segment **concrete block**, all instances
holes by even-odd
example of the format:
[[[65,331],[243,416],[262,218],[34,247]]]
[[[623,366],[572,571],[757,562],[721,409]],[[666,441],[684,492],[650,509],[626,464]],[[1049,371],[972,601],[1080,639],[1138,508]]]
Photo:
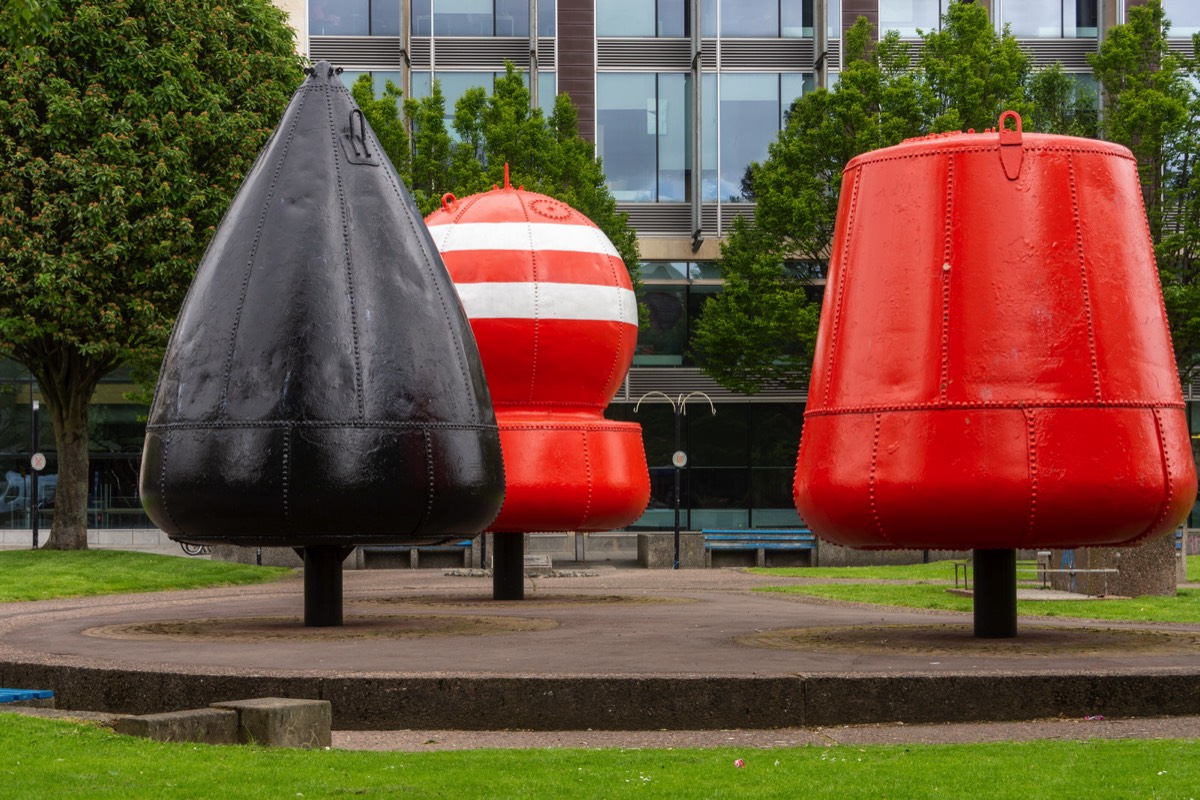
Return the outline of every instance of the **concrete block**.
[[[215,703],[211,706],[216,709],[228,709],[238,712],[238,741],[272,747],[291,747],[314,749],[331,746],[332,711],[330,701],[268,697]]]
[[[209,708],[124,717],[115,722],[114,728],[118,733],[150,739],[155,741],[192,742],[211,744],[238,744],[238,713],[232,710]]]
[[[674,532],[656,533],[637,533],[637,558],[640,566],[653,569],[671,569],[674,557]],[[706,567],[706,560],[703,536],[698,532],[680,532],[680,567],[686,569]]]

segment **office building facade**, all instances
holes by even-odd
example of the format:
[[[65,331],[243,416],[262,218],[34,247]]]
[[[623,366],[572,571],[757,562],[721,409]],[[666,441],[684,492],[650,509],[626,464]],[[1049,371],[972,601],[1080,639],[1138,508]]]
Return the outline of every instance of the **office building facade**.
[[[920,45],[918,31],[936,29],[949,0],[275,0],[289,14],[303,54],[342,66],[347,83],[368,72],[379,89],[390,79],[412,97],[426,96],[438,80],[452,114],[453,102],[472,86],[487,86],[509,61],[531,76],[533,103],[548,109],[556,92],[567,92],[579,109],[580,134],[594,142],[616,201],[639,233],[643,297],[651,322],[641,333],[633,368],[607,415],[643,423],[652,479],[652,504],[634,529],[666,529],[673,525],[675,413],[654,391],[676,398],[694,393],[681,419],[678,447],[688,453],[681,494],[681,527],[760,528],[801,524],[791,503],[791,480],[805,400],[804,391],[769,390],[750,398],[725,390],[703,374],[687,354],[690,332],[705,302],[722,288],[714,262],[733,218],[754,212],[740,194],[746,165],[764,158],[794,98],[836,80],[842,64],[842,34],[861,16]],[[1087,56],[1139,0],[980,0],[999,30],[1007,24],[1038,67],[1058,62],[1085,83],[1090,80]],[[121,374],[104,385],[93,406],[94,520],[96,527],[120,527],[137,520],[136,478],[142,408],[121,400]],[[10,363],[0,365],[0,476],[27,473],[30,387],[27,373]],[[1164,0],[1175,48],[1190,53],[1192,33],[1200,31],[1200,5],[1191,0]],[[28,527],[28,512],[20,511],[19,488],[9,491],[9,510],[0,502],[0,526]],[[1193,404],[1196,388],[1184,387],[1199,430],[1200,404]],[[44,448],[52,439],[45,423]]]

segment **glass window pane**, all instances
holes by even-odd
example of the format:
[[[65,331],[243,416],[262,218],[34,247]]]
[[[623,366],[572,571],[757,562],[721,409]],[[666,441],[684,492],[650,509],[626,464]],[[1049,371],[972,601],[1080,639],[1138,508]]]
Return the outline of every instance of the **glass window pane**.
[[[553,113],[556,97],[556,73],[551,71],[539,71],[538,76],[538,96],[539,106],[547,119]]]
[[[431,35],[432,26],[431,7],[431,0],[411,0],[410,20],[411,22],[411,34],[415,36],[427,36]]]
[[[937,0],[879,0],[879,31],[884,32],[896,29],[902,37],[914,38],[919,36],[919,31],[935,31],[940,29],[941,3]]]
[[[529,5],[528,0],[496,0],[495,7],[495,36],[516,36],[527,37],[529,33]]]
[[[440,84],[445,100],[445,121],[446,129],[452,140],[456,142],[460,140],[458,133],[454,130],[454,122],[455,106],[469,88],[482,87],[490,94],[493,87],[493,72],[438,72],[436,77]]]
[[[432,95],[431,80],[431,73],[427,71],[413,71],[410,76],[412,97],[415,99],[420,99]]]
[[[1092,38],[1098,36],[1098,0],[1065,0],[1065,24],[1064,37]]]
[[[538,35],[542,37],[556,36],[556,0],[538,0]]]
[[[781,36],[787,38],[813,37],[812,0],[782,0],[780,5],[781,23]]]
[[[779,9],[778,0],[739,0],[732,2],[727,1],[720,5],[720,36],[725,37],[779,37]]]
[[[815,78],[812,73],[782,73],[780,77],[780,90],[781,108],[780,129],[786,125],[786,119],[791,107],[792,103],[806,92],[810,91],[814,88]]]
[[[657,35],[661,37],[682,37],[691,35],[687,19],[688,10],[686,0],[658,0],[658,5]]]
[[[402,73],[397,71],[372,71],[373,87],[376,97],[382,97],[385,91],[387,81],[391,81],[397,88],[403,90]]]
[[[717,37],[717,0],[695,0],[701,3],[701,28],[703,37]]]
[[[652,73],[597,73],[596,80],[597,152],[603,160],[603,166],[615,200],[629,202],[655,201],[656,150],[656,76]]]
[[[1200,5],[1193,0],[1163,0],[1164,15],[1171,23],[1170,34],[1171,38],[1186,38],[1200,32]]]
[[[689,275],[689,262],[646,261],[641,263],[640,271],[643,282],[653,281],[655,282],[670,281],[687,282]]]
[[[746,467],[709,469],[689,467],[686,471],[688,481],[683,495],[688,499],[689,519],[693,529],[714,528],[745,529],[749,522],[749,471]],[[723,413],[724,407],[717,412]]]
[[[803,523],[795,508],[792,494],[794,466],[789,468],[756,468],[751,471],[751,483],[752,525],[756,528],[785,527],[800,527]]]
[[[434,5],[435,12],[434,27],[435,35],[458,36],[493,36],[492,0],[438,0]]]
[[[701,110],[702,148],[702,199],[705,203],[718,201],[718,145],[719,141],[718,132],[717,79],[716,73],[703,73],[702,78],[702,106]]]
[[[351,89],[360,75],[367,74],[366,71],[342,70],[339,77],[347,89]]]
[[[603,37],[626,37],[655,36],[656,29],[655,12],[655,3],[644,0],[596,0],[596,35]]]
[[[841,0],[827,0],[827,14],[826,18],[827,26],[827,34],[830,39],[841,37]]]
[[[723,404],[716,407],[717,414],[712,413],[708,404],[703,398],[693,398],[688,404],[684,420],[689,467],[709,468],[714,467],[735,467],[744,468],[748,466],[748,416],[749,404]]]
[[[370,6],[371,22],[371,35],[384,36],[398,36],[400,31],[400,0],[371,0]]]
[[[658,136],[658,201],[663,202],[682,202],[687,200],[687,189],[690,182],[690,155],[688,123],[689,94],[690,76],[682,73],[663,73],[658,76],[658,112],[657,116]]]
[[[645,366],[682,366],[687,329],[686,308],[686,284],[644,284],[640,299],[648,311],[649,319],[647,327],[639,331],[633,364]]]
[[[368,35],[370,31],[369,0],[312,0],[309,7],[309,35]]]
[[[1063,23],[1062,19],[1064,0],[1049,2],[1045,0],[1003,0],[1002,22],[1009,24],[1013,35],[1019,38],[1060,38],[1063,34]],[[1066,4],[1070,5],[1073,13],[1074,4],[1066,0]]]
[[[720,123],[720,198],[724,201],[736,201],[742,198],[742,182],[750,162],[761,161],[766,157],[768,143],[775,139],[779,129],[780,114],[779,91],[779,74],[774,73],[721,74]]]

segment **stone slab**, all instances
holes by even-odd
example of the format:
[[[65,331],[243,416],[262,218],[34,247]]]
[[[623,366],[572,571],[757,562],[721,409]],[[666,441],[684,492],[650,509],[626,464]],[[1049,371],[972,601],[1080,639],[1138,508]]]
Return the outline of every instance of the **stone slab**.
[[[117,720],[113,727],[118,733],[165,742],[192,742],[210,744],[238,744],[238,715],[236,711],[213,708],[208,708],[134,716],[127,716]]]
[[[289,747],[309,749],[327,748],[331,746],[332,711],[330,701],[271,697],[213,703],[214,709],[228,709],[237,712],[238,741],[270,747]]]

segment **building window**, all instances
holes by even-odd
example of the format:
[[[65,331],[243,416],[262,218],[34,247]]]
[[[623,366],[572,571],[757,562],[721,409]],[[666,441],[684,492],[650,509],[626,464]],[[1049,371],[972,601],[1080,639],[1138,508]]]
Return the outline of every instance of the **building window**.
[[[1098,33],[1097,0],[1002,0],[1000,18],[1000,23],[1009,25],[1013,35],[1019,38],[1095,38]]]
[[[504,76],[504,71],[472,71],[462,72],[440,71],[435,74],[444,98],[445,122],[447,131],[453,140],[458,141],[458,136],[453,127],[455,106],[470,88],[481,87],[491,93],[495,79]],[[547,118],[553,113],[556,93],[556,73],[552,71],[539,71],[538,76],[538,95],[539,107]],[[427,98],[432,92],[432,74],[427,71],[414,71],[411,76],[413,99]],[[384,83],[376,76],[375,87],[378,95]],[[523,82],[528,87],[528,71],[521,71]],[[377,75],[390,75],[393,73],[373,73]]]
[[[717,33],[720,37],[739,38],[795,38],[812,36],[813,0],[721,0],[718,7],[719,29]],[[707,9],[702,5],[702,18]]]
[[[717,108],[716,136],[712,135],[713,116],[705,112],[704,147],[704,199],[708,201],[735,202],[745,199],[743,182],[749,164],[766,158],[769,143],[775,139],[792,102],[803,93],[805,84],[811,82],[811,73],[721,73],[719,77],[720,98],[718,103],[714,90],[709,87],[711,75],[705,75],[704,109]],[[719,155],[719,170],[711,169],[710,155]],[[719,174],[717,181],[710,183],[709,176]],[[710,147],[710,140],[716,142],[715,152]]]
[[[711,262],[667,262],[653,261],[641,263],[641,292],[638,299],[647,309],[649,316],[648,325],[639,332],[634,359],[634,366],[694,366],[689,351],[692,326],[700,314],[705,303],[720,290],[723,283],[719,270]]]
[[[387,81],[391,81],[396,87],[403,89],[403,78],[402,73],[395,71],[366,71],[344,70],[339,77],[347,89],[351,89],[361,74],[370,74],[372,78],[373,90],[375,95],[378,99],[383,96]]]
[[[1189,38],[1195,34],[1200,33],[1200,5],[1193,0],[1163,0],[1164,17],[1171,22],[1170,34],[1171,38]]]
[[[597,151],[603,160],[608,183],[616,200],[624,202],[681,202],[686,200],[690,179],[689,158],[691,137],[688,128],[689,76],[682,73],[598,73],[596,83]]]
[[[596,18],[596,35],[601,37],[690,37],[690,24],[687,3],[683,0],[596,0],[595,8]]]
[[[400,26],[400,0],[311,0],[309,7],[309,27],[311,35],[365,35],[398,36]]]
[[[418,36],[428,36],[432,34],[440,36],[472,36],[527,37],[529,33],[529,0],[425,0],[411,0],[411,34]],[[538,0],[538,36],[554,36],[556,31],[556,0]]]
[[[941,17],[949,0],[879,0],[879,33],[895,30],[903,38],[917,38],[924,32],[939,30]]]

